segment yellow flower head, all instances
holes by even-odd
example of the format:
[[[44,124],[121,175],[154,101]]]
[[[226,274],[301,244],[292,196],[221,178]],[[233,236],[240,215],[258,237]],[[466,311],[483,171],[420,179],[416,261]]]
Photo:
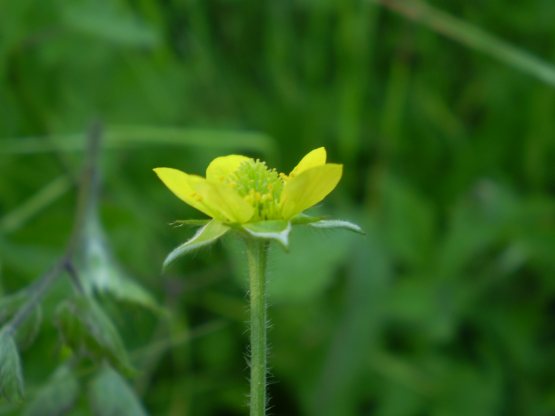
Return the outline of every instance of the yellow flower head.
[[[230,155],[216,158],[208,166],[205,178],[189,174],[173,168],[158,168],[154,170],[163,183],[179,198],[191,206],[224,224],[245,224],[263,221],[282,220],[287,221],[323,200],[337,185],[342,175],[342,164],[326,164],[326,150],[322,147],[308,153],[288,175],[278,173],[275,169],[268,168],[265,162],[240,155]]]

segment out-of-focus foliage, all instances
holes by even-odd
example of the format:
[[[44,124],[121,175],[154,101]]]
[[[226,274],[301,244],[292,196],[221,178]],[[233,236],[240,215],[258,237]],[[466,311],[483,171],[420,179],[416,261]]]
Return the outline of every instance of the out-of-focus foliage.
[[[7,331],[3,330],[0,334],[0,391],[1,397],[10,401],[15,400],[19,400],[23,397],[24,385],[19,354],[13,338]]]
[[[139,416],[146,415],[132,390],[128,386],[118,373],[108,366],[104,366],[100,371],[91,384],[90,393],[93,410],[94,415],[105,416],[117,415],[128,416]]]
[[[24,413],[25,416],[47,416],[64,414],[72,409],[79,393],[79,384],[71,368],[67,365],[61,365],[53,374],[39,391],[31,399]]]
[[[201,217],[172,196],[156,179],[152,167],[169,166],[201,174],[208,161],[225,152],[255,155],[286,172],[310,149],[325,145],[332,161],[345,164],[343,181],[318,213],[360,222],[368,236],[324,230],[294,230],[289,255],[274,247],[270,257],[272,414],[336,416],[363,415],[546,415],[555,414],[555,335],[551,320],[555,305],[555,89],[507,62],[499,62],[488,55],[496,45],[478,51],[418,25],[370,0],[218,1],[17,0],[0,3],[0,323],[8,322],[23,300],[21,291],[52,265],[63,250],[72,228],[76,181],[83,158],[84,135],[92,120],[101,120],[105,129],[101,168],[102,184],[96,239],[101,249],[91,261],[84,251],[76,272],[88,278],[98,303],[78,303],[67,275],[60,278],[42,304],[44,320],[37,314],[26,323],[32,336],[3,340],[11,360],[20,352],[26,389],[24,403],[0,401],[0,414],[17,415],[41,405],[55,413],[72,406],[71,414],[119,414],[118,405],[155,415],[238,415],[247,413],[246,310],[244,247],[233,238],[193,256],[174,262],[163,275],[160,267],[167,253],[192,235],[192,229],[167,226],[175,220]],[[546,72],[555,58],[555,3],[546,1],[431,2],[479,36],[486,32],[545,60]],[[63,341],[84,352],[94,360],[69,364]],[[19,396],[20,381],[12,379],[0,382],[0,394]],[[106,363],[126,368],[124,347],[134,374],[120,374]],[[61,365],[74,379],[56,385]],[[68,336],[67,328],[79,329],[80,337]],[[450,20],[439,20],[448,34]]]

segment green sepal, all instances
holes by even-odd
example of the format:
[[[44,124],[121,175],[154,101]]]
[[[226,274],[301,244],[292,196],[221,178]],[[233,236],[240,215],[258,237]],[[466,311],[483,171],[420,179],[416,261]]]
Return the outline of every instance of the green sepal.
[[[19,401],[23,398],[24,392],[24,384],[19,353],[14,340],[10,333],[6,329],[0,330],[0,397],[3,397],[10,402],[15,400]]]
[[[344,229],[358,233],[363,235],[366,233],[358,225],[348,221],[342,220],[319,220],[319,221],[308,223],[308,225],[316,228],[331,229]]]
[[[163,265],[164,270],[172,261],[181,256],[213,243],[229,231],[230,228],[217,220],[212,220],[197,231],[193,237],[173,250],[165,259]]]
[[[263,239],[275,240],[286,249],[288,249],[289,241],[289,234],[291,230],[291,222],[283,220],[270,220],[266,221],[262,221],[253,223],[243,224],[242,227],[249,235],[251,237]]]
[[[292,225],[308,225],[312,223],[318,222],[324,219],[323,217],[319,217],[311,216],[301,213],[292,218],[291,221]]]
[[[201,227],[206,225],[212,220],[204,219],[192,219],[188,220],[176,220],[169,224],[172,226],[177,227],[187,226],[192,227]]]

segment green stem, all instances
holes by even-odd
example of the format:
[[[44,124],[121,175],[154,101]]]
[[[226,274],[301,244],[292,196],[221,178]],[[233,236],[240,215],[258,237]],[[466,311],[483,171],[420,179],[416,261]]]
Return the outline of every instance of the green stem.
[[[100,152],[100,144],[102,133],[101,124],[95,123],[89,130],[87,142],[87,161],[81,179],[79,190],[79,196],[73,230],[64,253],[52,268],[41,276],[34,285],[30,286],[27,292],[27,300],[6,325],[7,331],[11,334],[15,333],[18,328],[29,317],[36,306],[40,303],[47,292],[63,271],[67,271],[75,283],[77,290],[81,290],[78,277],[73,265],[73,258],[84,234],[87,217],[95,207],[98,191],[98,168]]]
[[[250,313],[251,325],[250,340],[251,344],[250,353],[251,374],[250,383],[250,416],[264,416],[266,413],[266,385],[267,357],[266,353],[267,347],[267,339],[266,292],[266,269],[267,249],[268,243],[255,239],[248,239],[247,244],[247,252],[249,269],[250,291]]]

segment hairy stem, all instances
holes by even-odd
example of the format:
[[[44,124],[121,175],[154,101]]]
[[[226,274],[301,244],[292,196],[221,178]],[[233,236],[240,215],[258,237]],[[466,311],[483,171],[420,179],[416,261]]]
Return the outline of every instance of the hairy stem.
[[[250,342],[250,362],[251,366],[250,389],[250,416],[264,416],[266,412],[266,401],[267,345],[267,334],[266,295],[266,269],[267,249],[268,243],[255,239],[248,239],[247,244],[247,251],[249,271],[250,299],[250,319],[251,323]]]

